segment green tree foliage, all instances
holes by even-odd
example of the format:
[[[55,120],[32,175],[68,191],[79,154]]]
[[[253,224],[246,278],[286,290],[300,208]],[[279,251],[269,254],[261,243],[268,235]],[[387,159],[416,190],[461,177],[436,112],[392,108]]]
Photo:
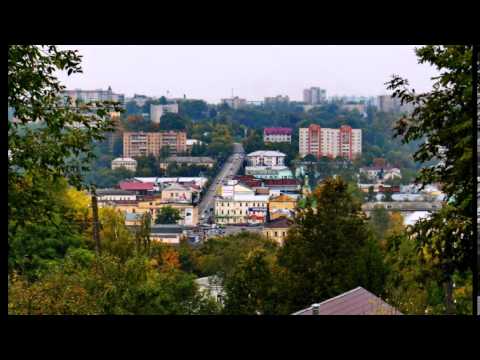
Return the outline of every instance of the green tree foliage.
[[[55,76],[56,71],[65,71],[68,75],[81,72],[80,57],[76,51],[60,51],[54,46],[43,46],[11,45],[8,49],[8,105],[14,109],[18,122],[8,121],[8,199],[9,241],[25,223],[34,219],[39,222],[48,217],[49,207],[44,203],[48,195],[48,188],[36,186],[37,179],[47,182],[64,175],[72,185],[80,186],[83,172],[88,170],[88,164],[92,158],[92,140],[102,140],[104,132],[112,130],[112,122],[106,113],[111,110],[121,110],[113,104],[98,103],[76,106],[61,99],[60,92],[64,89]]]
[[[126,179],[132,178],[135,176],[135,172],[132,171],[122,167],[112,170],[109,168],[98,168],[93,170],[88,173],[85,178],[85,183],[89,184],[94,185],[98,188],[110,188],[117,187],[118,183]]]
[[[206,102],[202,100],[183,100],[179,102],[179,111],[180,115],[196,120],[202,119],[206,117],[208,113],[208,107]]]
[[[289,296],[290,310],[294,311],[337,295],[358,286],[362,286],[379,295],[383,292],[382,281],[384,274],[382,268],[383,262],[375,248],[380,245],[372,241],[372,235],[360,207],[360,202],[354,200],[348,191],[348,185],[340,178],[328,178],[313,192],[312,197],[316,203],[316,207],[308,206],[300,211],[297,216],[295,225],[291,228],[283,246],[279,252],[279,264],[286,268],[291,291]]]
[[[161,116],[159,129],[162,131],[167,131],[171,130],[176,131],[184,131],[187,129],[188,123],[187,119],[175,113],[167,112],[162,117]]]
[[[97,259],[91,251],[73,252],[62,261],[52,265],[42,278],[33,284],[27,282],[22,277],[14,276],[9,288],[9,314],[18,314],[70,315],[75,314],[138,314],[177,315],[209,314],[218,312],[218,306],[212,301],[204,298],[199,294],[193,276],[175,270],[159,272],[144,256],[135,256],[124,262],[114,256],[105,254]]]
[[[241,260],[232,274],[225,283],[224,287],[226,294],[224,313],[231,315],[267,315],[276,313],[275,304],[278,296],[275,292],[275,276],[272,267],[269,263],[267,252],[263,249],[258,248],[249,252],[245,259]]]
[[[475,182],[472,165],[474,129],[472,117],[475,105],[472,100],[472,46],[445,46],[435,45],[415,49],[420,63],[428,63],[435,66],[442,72],[435,79],[432,92],[418,94],[410,88],[407,80],[395,75],[387,87],[393,91],[392,96],[400,98],[402,102],[412,104],[415,108],[412,114],[399,120],[395,128],[396,135],[401,136],[403,142],[422,141],[414,155],[414,160],[426,164],[433,161],[437,164],[423,167],[418,176],[418,181],[424,184],[441,182],[448,199],[449,205],[426,220],[416,223],[413,234],[424,250],[432,256],[442,275],[440,279],[446,289],[446,306],[449,313],[453,312],[452,289],[452,276],[457,271],[461,273],[471,270],[471,255],[473,251],[473,218],[475,214],[475,205],[473,195],[475,188]]]
[[[157,214],[155,221],[156,224],[176,224],[178,220],[182,219],[181,218],[179,210],[171,207],[172,206],[166,206],[161,208],[159,212]]]

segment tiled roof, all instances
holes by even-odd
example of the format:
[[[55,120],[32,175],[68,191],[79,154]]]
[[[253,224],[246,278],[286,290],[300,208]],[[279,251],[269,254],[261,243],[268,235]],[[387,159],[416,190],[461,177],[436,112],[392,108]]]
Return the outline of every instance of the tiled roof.
[[[327,300],[320,302],[318,310],[320,315],[402,315],[402,313],[362,287],[358,287],[354,289]],[[313,307],[311,307],[301,310],[291,315],[313,315]]]

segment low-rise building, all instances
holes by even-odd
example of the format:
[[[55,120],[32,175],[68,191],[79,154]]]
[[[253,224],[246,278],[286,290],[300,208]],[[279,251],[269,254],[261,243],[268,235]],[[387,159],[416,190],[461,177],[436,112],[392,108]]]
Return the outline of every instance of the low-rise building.
[[[174,245],[178,245],[182,239],[186,238],[186,232],[183,227],[173,224],[156,224],[151,226],[150,237],[151,241],[155,241]]]
[[[285,217],[280,217],[269,222],[264,225],[263,231],[263,235],[268,238],[276,242],[281,245],[283,245],[284,241],[287,237],[289,228],[292,226],[293,222]]]
[[[378,297],[360,286],[354,289],[324,301],[320,303],[312,304],[312,306],[294,313],[291,315],[403,315],[400,311],[388,304]]]
[[[263,134],[263,139],[264,143],[279,143],[284,142],[291,143],[292,132],[291,128],[274,127],[272,128],[265,128]]]
[[[225,104],[229,106],[230,108],[235,109],[239,109],[244,107],[247,106],[247,102],[246,99],[244,99],[237,97],[233,97],[228,99],[223,99],[221,100],[222,104]]]
[[[368,179],[375,180],[390,180],[396,178],[402,178],[401,171],[399,168],[389,166],[383,167],[373,166],[368,167],[363,167],[358,170],[362,173],[366,175]]]
[[[245,175],[251,175],[257,178],[264,179],[292,179],[293,175],[292,171],[286,166],[246,166],[245,169]]]
[[[215,165],[215,160],[210,157],[202,156],[171,156],[160,162],[160,169],[164,170],[167,169],[168,165],[172,163],[176,163],[180,165],[195,166],[202,166],[211,168]]]
[[[278,151],[273,151],[267,150],[269,151],[257,151],[250,153],[246,156],[248,164],[253,167],[262,166],[284,166],[284,163],[286,155]]]
[[[188,203],[192,203],[192,191],[188,188],[178,183],[173,183],[161,190],[161,200],[168,203],[170,202],[177,203],[181,203],[183,202]]]
[[[268,207],[268,195],[234,195],[233,197],[225,198],[217,197],[215,200],[215,222],[218,224],[257,224],[266,222]]]
[[[108,189],[97,189],[96,192],[98,202],[116,201],[120,201],[125,200],[133,201],[137,200],[138,196],[135,191],[118,189],[106,188]]]
[[[114,170],[122,167],[133,172],[135,172],[137,168],[137,162],[135,159],[131,158],[125,158],[121,157],[123,158],[117,158],[113,160],[112,161],[111,166],[112,170]]]
[[[201,141],[196,139],[187,139],[186,142],[186,149],[187,153],[191,153],[194,145],[201,145],[205,144]]]
[[[283,217],[293,218],[297,204],[297,202],[295,198],[289,196],[284,194],[280,194],[280,195],[272,197],[269,201],[268,206],[270,219],[273,220]]]
[[[136,192],[139,194],[145,194],[151,193],[155,191],[155,184],[151,182],[144,182],[136,181],[132,180],[134,181],[122,181],[119,183],[119,187],[121,190],[132,191]]]

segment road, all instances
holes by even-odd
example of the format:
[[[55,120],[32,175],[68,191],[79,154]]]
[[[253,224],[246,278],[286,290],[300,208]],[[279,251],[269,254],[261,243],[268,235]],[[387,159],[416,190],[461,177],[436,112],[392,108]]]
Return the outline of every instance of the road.
[[[216,191],[217,186],[225,180],[233,178],[238,172],[243,163],[245,157],[245,153],[243,147],[240,143],[233,143],[233,153],[226,161],[224,165],[221,170],[213,180],[209,188],[203,197],[199,205],[199,214],[201,223],[205,223],[210,215],[214,213],[210,211],[214,206],[214,199]]]

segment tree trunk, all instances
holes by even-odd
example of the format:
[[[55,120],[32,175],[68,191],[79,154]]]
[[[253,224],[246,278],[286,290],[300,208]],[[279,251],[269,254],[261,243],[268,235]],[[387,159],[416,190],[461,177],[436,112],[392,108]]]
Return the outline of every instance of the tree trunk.
[[[453,282],[451,278],[449,278],[444,284],[445,297],[446,313],[448,315],[454,315],[455,313],[455,307],[453,301]]]

